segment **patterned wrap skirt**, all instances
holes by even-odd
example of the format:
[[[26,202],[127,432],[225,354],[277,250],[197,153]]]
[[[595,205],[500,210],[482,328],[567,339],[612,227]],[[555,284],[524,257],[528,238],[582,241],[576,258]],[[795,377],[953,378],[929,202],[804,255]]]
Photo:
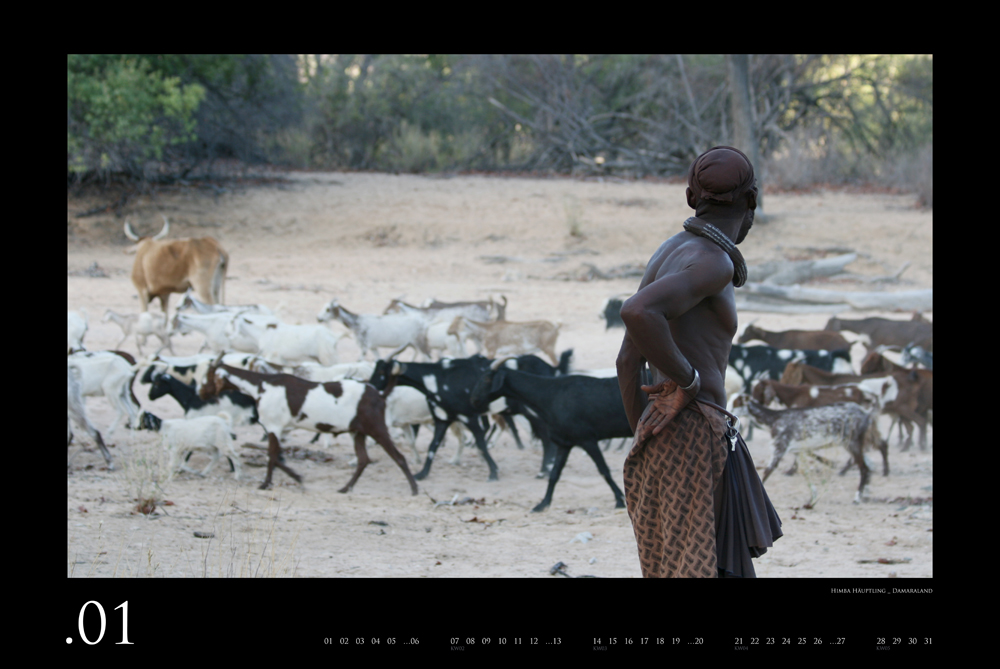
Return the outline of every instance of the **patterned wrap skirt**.
[[[780,520],[767,496],[742,437],[737,435],[734,449],[726,436],[727,424],[723,413],[710,405],[696,400],[688,405],[666,425],[659,435],[651,436],[642,444],[634,443],[624,465],[625,496],[636,539],[643,577],[756,577],[751,558],[760,556],[782,535]],[[648,415],[648,406],[640,421]]]

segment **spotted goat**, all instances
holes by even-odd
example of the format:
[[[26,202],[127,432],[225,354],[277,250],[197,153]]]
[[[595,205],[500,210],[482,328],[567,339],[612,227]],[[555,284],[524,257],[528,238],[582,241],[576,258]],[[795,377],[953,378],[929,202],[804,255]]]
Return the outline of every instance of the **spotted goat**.
[[[734,403],[737,414],[748,412],[752,421],[769,428],[773,440],[771,454],[761,480],[766,481],[786,453],[812,453],[823,448],[840,446],[847,450],[851,458],[839,474],[844,475],[853,462],[860,468],[860,483],[854,499],[856,503],[866,497],[871,471],[864,458],[864,451],[877,448],[882,454],[884,476],[889,473],[886,441],[882,438],[877,425],[877,413],[869,411],[854,403],[839,403],[826,406],[780,410],[768,409],[755,400],[742,394]],[[817,496],[813,483],[806,478],[811,492],[810,506],[815,503]]]
[[[369,437],[380,444],[405,474],[413,495],[418,493],[417,485],[404,457],[396,448],[389,435],[385,417],[386,400],[372,385],[348,379],[324,383],[307,381],[288,374],[261,374],[229,366],[218,361],[210,366],[199,394],[204,401],[230,389],[245,393],[256,400],[259,423],[267,433],[269,443],[267,472],[261,490],[271,487],[273,470],[276,466],[299,483],[303,478],[284,463],[279,437],[284,429],[293,428],[336,435],[347,432],[352,434],[358,463],[352,479],[338,492],[345,493],[351,490],[370,461],[365,446],[365,438]]]

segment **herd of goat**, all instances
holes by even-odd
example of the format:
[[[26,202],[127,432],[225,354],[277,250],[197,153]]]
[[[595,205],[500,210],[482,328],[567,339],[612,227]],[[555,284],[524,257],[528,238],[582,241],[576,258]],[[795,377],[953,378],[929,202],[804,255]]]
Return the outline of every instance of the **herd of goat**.
[[[184,469],[192,451],[206,451],[212,456],[203,476],[225,455],[238,479],[242,475],[233,426],[259,424],[268,443],[267,471],[261,488],[270,487],[275,466],[297,481],[302,479],[282,458],[282,443],[296,427],[322,435],[352,434],[355,448],[356,471],[340,492],[350,491],[370,461],[365,446],[367,437],[377,442],[403,471],[413,495],[418,493],[416,481],[427,477],[449,426],[461,445],[473,441],[489,468],[489,481],[500,475],[487,447],[495,433],[505,428],[523,449],[515,415],[544,446],[539,476],[549,478],[545,496],[532,510],[546,509],[573,445],[585,449],[612,490],[617,508],[626,505],[602,455],[601,442],[632,437],[613,370],[571,371],[572,350],[556,355],[559,326],[545,321],[507,322],[507,299],[449,303],[429,301],[419,307],[394,299],[381,315],[353,313],[335,299],[323,306],[314,325],[286,325],[265,305],[221,305],[227,257],[217,244],[179,250],[176,244],[201,240],[161,241],[170,224],[158,236],[139,238],[126,223],[126,234],[138,242],[133,279],[145,309],[129,316],[108,310],[103,319],[121,326],[124,341],[133,335],[140,357],[150,335],[159,339],[159,349],[140,363],[127,351],[85,351],[86,315],[68,311],[68,442],[72,442],[74,421],[94,440],[110,468],[114,464],[101,434],[87,418],[84,396],[104,396],[117,413],[107,435],[124,422],[129,429],[158,431],[169,458],[170,476]],[[887,440],[878,432],[877,419],[882,412],[898,423],[904,451],[912,445],[914,423],[918,427],[920,448],[926,448],[926,427],[932,416],[932,325],[916,313],[910,322],[877,318],[849,321],[832,317],[823,331],[768,332],[749,324],[732,348],[726,380],[731,410],[752,425],[769,429],[774,444],[762,478],[766,480],[786,453],[812,453],[826,446],[843,446],[852,457],[841,473],[856,463],[862,474],[855,500],[865,496],[870,470],[864,451],[879,450],[888,475]],[[170,394],[184,411],[184,419],[163,420],[143,409],[133,391],[147,384],[151,401]],[[433,426],[434,433],[420,472],[413,473],[396,444],[406,442],[419,465],[415,436],[420,425]],[[207,353],[185,357],[159,355],[164,348],[173,353],[171,337],[200,332]],[[344,335],[353,338],[361,351],[361,361],[340,362],[336,346]],[[619,324],[620,301],[609,299],[603,308],[608,328]],[[852,343],[860,340],[868,351],[856,375],[850,357]],[[165,311],[171,291],[185,294],[170,320]],[[145,311],[151,298],[159,296],[164,313]],[[416,351],[413,362],[397,358],[407,347]],[[899,365],[882,354],[890,350],[903,353]],[[470,357],[467,341],[479,351]]]

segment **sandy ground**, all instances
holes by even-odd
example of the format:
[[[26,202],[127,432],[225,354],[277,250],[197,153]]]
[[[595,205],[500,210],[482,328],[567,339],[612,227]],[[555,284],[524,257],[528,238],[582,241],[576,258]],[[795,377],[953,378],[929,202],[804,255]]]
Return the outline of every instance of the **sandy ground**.
[[[236,481],[221,463],[207,478],[183,473],[156,492],[162,502],[150,517],[135,513],[137,490],[157,473],[157,436],[121,429],[108,436],[117,468],[109,472],[97,450],[79,452],[90,441],[80,433],[69,450],[66,575],[74,578],[111,576],[516,577],[547,579],[558,561],[571,576],[641,577],[630,520],[583,450],[574,448],[547,512],[529,512],[544,494],[546,481],[535,478],[541,455],[538,445],[521,451],[504,434],[492,449],[500,481],[487,482],[487,467],[478,453],[466,449],[458,465],[449,462],[457,447],[450,435],[417,496],[411,496],[400,470],[377,445],[368,444],[375,461],[348,495],[335,492],[351,477],[353,451],[345,434],[325,453],[306,432],[294,432],[285,444],[314,458],[287,460],[305,479],[301,486],[276,469],[274,489],[261,491],[263,451],[241,446],[248,480]],[[623,330],[606,328],[598,313],[606,297],[634,292],[639,278],[575,281],[589,263],[604,271],[627,264],[641,264],[688,216],[682,185],[660,183],[332,173],[291,174],[286,182],[218,194],[194,188],[138,200],[128,216],[141,235],[160,230],[162,213],[171,220],[171,237],[215,235],[231,255],[226,302],[267,304],[288,323],[314,323],[317,311],[334,296],[353,312],[380,313],[394,297],[417,303],[431,297],[446,301],[507,297],[509,321],[544,319],[563,323],[557,349],[573,348],[577,369],[613,367]],[[933,577],[933,448],[901,451],[895,434],[890,439],[890,476],[873,475],[869,502],[853,504],[858,472],[837,476],[847,452],[826,452],[838,468],[813,468],[821,498],[813,509],[802,508],[810,495],[804,476],[775,473],[765,486],[783,522],[784,536],[755,564],[762,579]],[[842,290],[874,290],[863,278],[894,274],[906,261],[911,264],[889,291],[932,287],[932,213],[915,209],[913,196],[824,192],[766,195],[767,221],[757,225],[741,248],[749,263],[817,256],[817,249],[850,248],[860,253],[847,278],[812,284]],[[139,310],[121,218],[73,216],[94,202],[72,198],[68,203],[68,309],[86,309],[91,323],[84,345],[90,350],[113,349],[122,335],[117,325],[100,322],[106,308],[130,314]],[[821,329],[830,314],[791,315],[741,312],[741,328],[750,318],[766,329]],[[182,413],[171,397],[150,402],[147,388],[135,383],[143,407],[167,419]],[[103,432],[114,416],[104,398],[87,399],[90,417]],[[625,451],[615,445],[603,453],[620,488]],[[770,436],[758,429],[749,449],[761,467],[770,449]],[[178,355],[196,353],[200,335],[174,337]],[[238,427],[239,444],[261,444],[259,427]],[[342,362],[357,359],[358,348],[346,338],[338,348]],[[842,312],[843,318],[883,315],[908,320],[910,313]],[[95,262],[108,276],[95,278],[82,272]],[[417,443],[425,451],[431,435],[424,430]],[[120,347],[137,355],[134,338]]]

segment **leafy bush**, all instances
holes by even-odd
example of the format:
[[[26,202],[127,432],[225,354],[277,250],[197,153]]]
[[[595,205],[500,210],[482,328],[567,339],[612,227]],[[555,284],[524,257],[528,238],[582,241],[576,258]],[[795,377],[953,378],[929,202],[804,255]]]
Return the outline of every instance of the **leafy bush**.
[[[182,85],[178,77],[166,77],[152,69],[146,61],[124,57],[118,59],[71,55],[68,60],[68,172],[78,174],[93,171],[105,177],[114,171],[140,175],[144,160],[162,158],[165,147],[193,140],[196,136],[193,115],[206,91],[198,84]]]

